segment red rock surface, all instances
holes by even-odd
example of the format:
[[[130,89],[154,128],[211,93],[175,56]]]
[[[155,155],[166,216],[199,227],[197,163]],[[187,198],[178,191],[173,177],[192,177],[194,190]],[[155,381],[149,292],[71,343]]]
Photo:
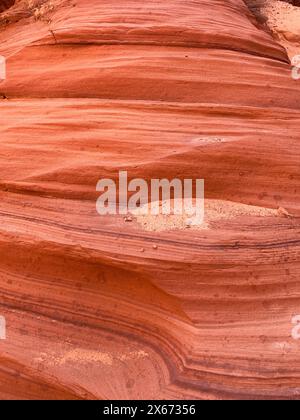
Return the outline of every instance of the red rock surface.
[[[0,12],[2,12],[6,10],[7,10],[14,5],[15,1],[16,0],[1,0],[0,3]]]
[[[299,53],[300,49],[300,0],[245,0],[251,9],[256,15],[259,21],[263,23],[272,33],[275,38],[285,47],[290,57],[292,58]]]
[[[143,399],[195,398],[220,399],[298,399],[300,394],[299,342],[291,337],[292,317],[300,312],[299,255],[300,248],[299,227],[300,82],[293,80],[287,53],[258,22],[242,0],[171,0],[167,1],[97,0],[21,0],[0,16],[0,53],[7,58],[7,80],[0,84],[0,116],[0,253],[0,313],[7,319],[7,339],[0,342],[0,396],[5,399],[62,398]],[[145,230],[135,221],[126,224],[121,216],[99,217],[95,211],[96,183],[102,177],[116,178],[120,169],[126,169],[132,178],[205,178],[207,200],[215,199],[223,209],[224,200],[232,202],[232,215],[225,205],[223,217],[202,230],[176,230],[160,232]],[[257,213],[242,208],[244,204],[260,207]],[[276,210],[272,216],[264,215],[268,208]]]

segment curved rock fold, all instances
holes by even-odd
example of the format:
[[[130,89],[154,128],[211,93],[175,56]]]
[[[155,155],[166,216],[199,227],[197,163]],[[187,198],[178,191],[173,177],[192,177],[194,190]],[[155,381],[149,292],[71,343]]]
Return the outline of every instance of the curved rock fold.
[[[0,10],[0,54],[7,58],[7,79],[0,84],[0,218],[0,314],[7,320],[7,340],[0,340],[0,397],[4,399],[298,399],[300,390],[299,342],[292,338],[292,319],[300,310],[299,257],[300,246],[299,231],[300,82],[292,79],[288,53],[257,20],[242,0],[183,0],[155,1],[119,0],[33,1],[29,3],[21,0],[7,10],[8,1],[1,2]],[[95,210],[97,181],[102,178],[116,179],[121,169],[127,170],[131,178],[205,178],[207,225],[202,229],[155,230],[150,221],[126,223],[122,216],[99,216]]]

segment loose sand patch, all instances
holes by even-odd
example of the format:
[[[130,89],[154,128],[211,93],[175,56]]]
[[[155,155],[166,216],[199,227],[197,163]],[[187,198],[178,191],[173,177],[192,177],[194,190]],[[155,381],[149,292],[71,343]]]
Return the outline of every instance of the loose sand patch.
[[[261,207],[253,206],[227,201],[206,199],[204,207],[205,211],[203,223],[197,226],[192,224],[192,218],[189,213],[183,212],[183,215],[167,215],[163,214],[155,215],[148,214],[148,215],[143,214],[145,209],[144,207],[133,212],[137,222],[141,226],[147,231],[164,231],[180,229],[209,229],[211,224],[211,223],[223,220],[232,220],[236,218],[245,216],[250,217],[288,217],[288,212],[283,209],[270,209]],[[160,202],[160,213],[165,202]],[[174,209],[174,201],[171,201],[171,209]]]

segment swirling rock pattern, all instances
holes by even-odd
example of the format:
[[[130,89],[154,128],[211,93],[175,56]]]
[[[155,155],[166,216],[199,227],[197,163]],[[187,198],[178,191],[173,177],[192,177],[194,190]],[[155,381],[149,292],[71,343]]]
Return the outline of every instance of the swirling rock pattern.
[[[7,57],[7,79],[1,84],[0,167],[0,313],[7,319],[7,339],[0,342],[0,394],[1,398],[126,399],[144,398],[251,399],[298,399],[300,394],[300,343],[291,337],[292,317],[300,312],[299,247],[299,226],[300,83],[292,79],[287,53],[258,22],[242,0],[127,0],[19,1],[0,16],[0,54]],[[99,217],[95,211],[96,183],[101,177],[115,178],[122,167],[134,178],[204,178],[206,182],[206,199],[219,205],[222,217],[213,219],[205,230],[152,231],[143,228],[135,221],[126,224],[121,216]]]

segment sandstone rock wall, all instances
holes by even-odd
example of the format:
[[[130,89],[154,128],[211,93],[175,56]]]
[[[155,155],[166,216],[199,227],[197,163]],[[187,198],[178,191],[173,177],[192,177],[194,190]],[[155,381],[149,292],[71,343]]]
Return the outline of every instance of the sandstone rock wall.
[[[292,79],[290,63],[285,49],[263,28],[242,0],[171,0],[167,1],[107,0],[59,0],[26,2],[21,0],[0,17],[0,53],[7,58],[7,78],[0,86],[0,178],[0,313],[7,318],[7,339],[0,342],[0,397],[5,398],[206,398],[210,399],[269,398],[298,398],[300,387],[299,342],[291,337],[293,315],[300,313],[299,257],[299,227],[300,82]],[[100,218],[95,211],[96,183],[101,178],[115,178],[121,168],[127,169],[132,178],[205,178],[208,215],[215,210],[204,230],[187,229],[160,232],[143,229],[136,221],[126,224],[121,216]]]

